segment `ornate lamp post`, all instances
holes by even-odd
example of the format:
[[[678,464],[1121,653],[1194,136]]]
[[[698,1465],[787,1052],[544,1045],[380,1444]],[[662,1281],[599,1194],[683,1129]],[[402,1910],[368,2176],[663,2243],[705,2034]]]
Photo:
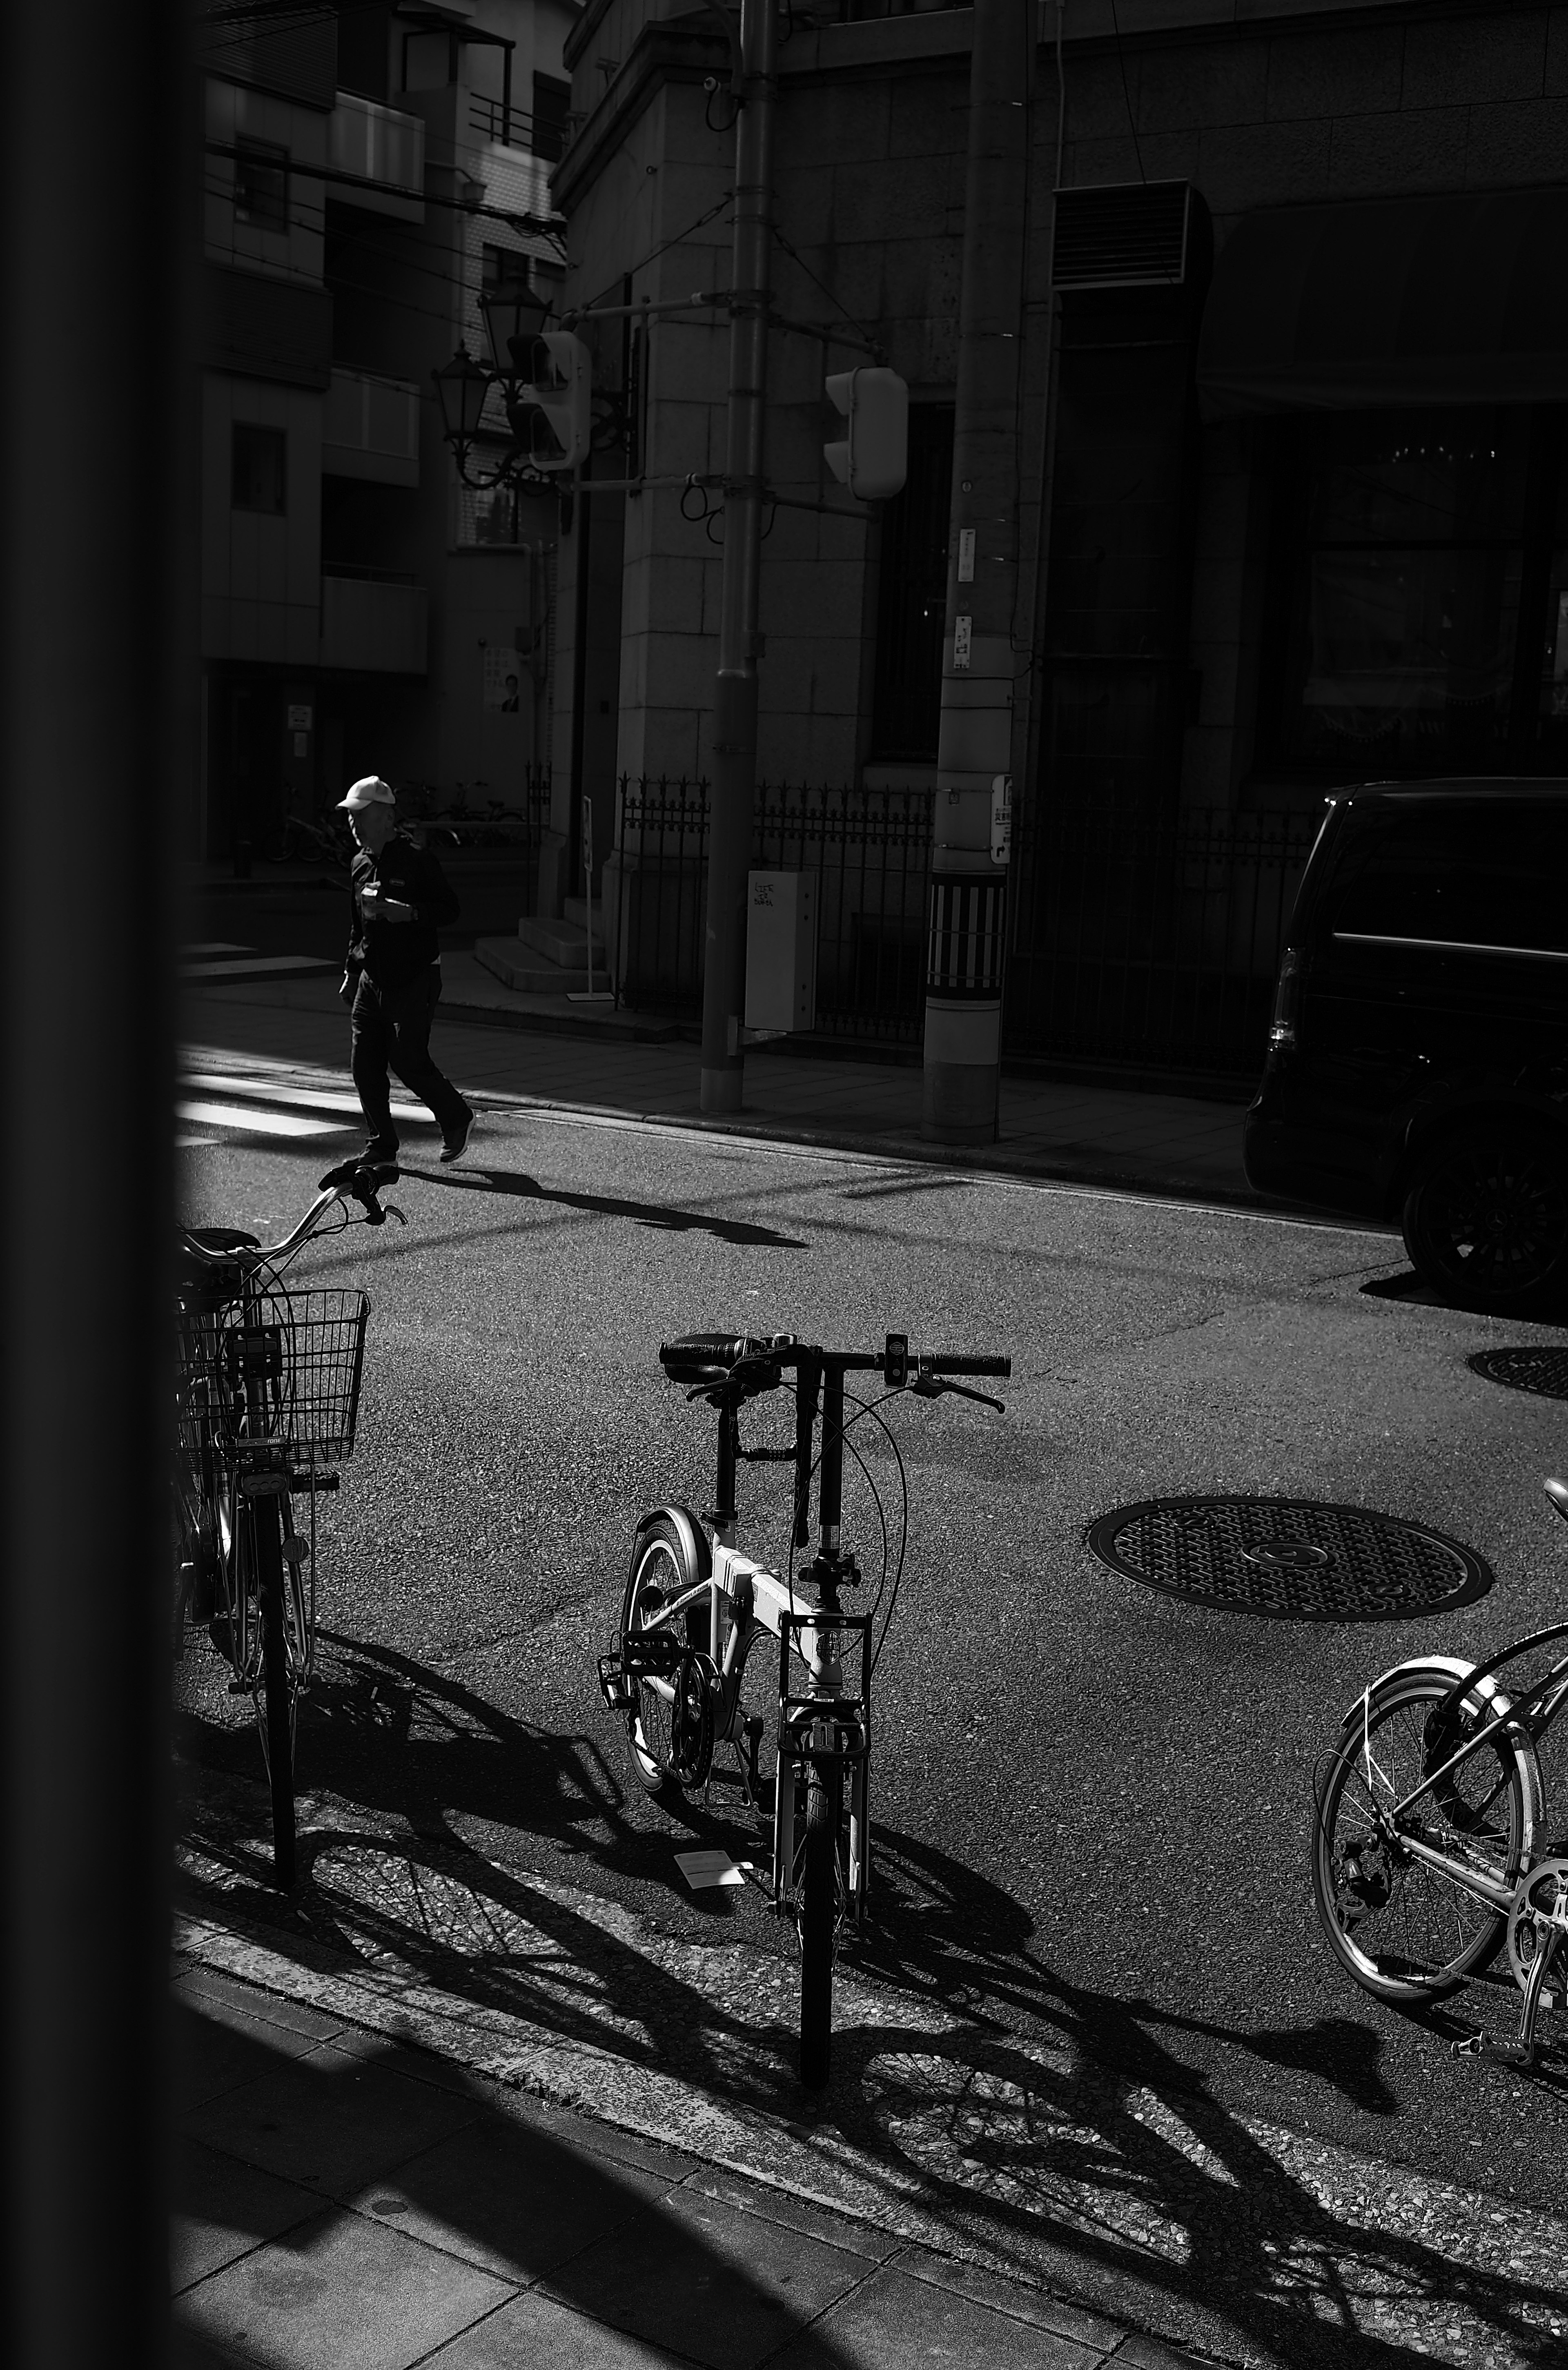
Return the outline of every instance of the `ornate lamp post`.
[[[462,483],[480,491],[503,484],[556,488],[556,478],[533,466],[529,408],[521,402],[519,391],[532,377],[534,341],[548,316],[548,305],[521,280],[505,282],[480,296],[479,307],[491,356],[490,366],[472,358],[461,344],[448,364],[432,373],[441,407],[444,438],[452,451]],[[501,390],[511,442],[489,472],[469,469],[470,454],[478,437],[491,387]]]

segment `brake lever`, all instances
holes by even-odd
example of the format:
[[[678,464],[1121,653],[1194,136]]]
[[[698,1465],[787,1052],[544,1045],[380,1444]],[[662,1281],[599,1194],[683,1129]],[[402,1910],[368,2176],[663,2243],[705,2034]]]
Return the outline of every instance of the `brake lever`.
[[[951,1380],[922,1373],[907,1386],[917,1396],[935,1398],[949,1393],[957,1395],[1001,1412],[1006,1411],[1004,1403],[987,1395]]]

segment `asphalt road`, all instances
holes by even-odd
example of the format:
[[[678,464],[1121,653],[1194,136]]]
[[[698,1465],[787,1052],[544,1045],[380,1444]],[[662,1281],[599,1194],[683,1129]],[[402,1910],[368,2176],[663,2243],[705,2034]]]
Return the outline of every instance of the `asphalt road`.
[[[310,1280],[363,1282],[373,1303],[360,1445],[322,1537],[324,1680],[301,1731],[300,1784],[371,1817],[617,1901],[676,1938],[729,1930],[768,1954],[794,1948],[752,1890],[693,1898],[674,1870],[670,1816],[640,1796],[594,1684],[595,1658],[612,1640],[635,1515],[662,1500],[710,1501],[711,1419],[663,1379],[656,1344],[683,1329],[778,1330],[871,1350],[894,1328],[919,1348],[1010,1353],[1005,1416],[951,1400],[893,1411],[908,1473],[912,1528],[902,1593],[876,1685],[880,1912],[866,1972],[1002,2037],[1074,2043],[1084,2064],[1480,2188],[1560,2212],[1568,2113],[1562,2049],[1533,2079],[1455,2064],[1448,2040],[1482,2021],[1511,2031],[1517,1999],[1506,1979],[1422,2020],[1362,1997],[1332,1963],[1316,1928],[1306,1858],[1312,1772],[1346,1708],[1376,1673],[1416,1651],[1476,1653],[1562,1612],[1566,1536],[1539,1491],[1541,1475],[1568,1467],[1560,1404],[1491,1386],[1465,1366],[1476,1348],[1554,1336],[1361,1291],[1402,1265],[1388,1237],[641,1128],[494,1116],[465,1168],[406,1178],[407,1231],[356,1232],[307,1256]],[[1430,1621],[1318,1628],[1215,1612],[1149,1592],[1101,1568],[1081,1543],[1094,1515],[1152,1494],[1296,1493],[1424,1520],[1468,1541],[1498,1574],[1484,1601]],[[309,1194],[320,1154],[234,1145],[187,1155],[189,1213],[281,1233]],[[254,1771],[256,1733],[204,1653],[181,1665],[182,1739],[201,1789]],[[776,1552],[786,1483],[761,1466],[744,1473],[744,1537]],[[754,1848],[719,1793],[689,1814],[690,1840]],[[1561,1830],[1568,1834],[1562,1754],[1547,1771]],[[782,1440],[790,1420],[781,1401],[752,1432]],[[857,1540],[877,1570],[875,1516]]]

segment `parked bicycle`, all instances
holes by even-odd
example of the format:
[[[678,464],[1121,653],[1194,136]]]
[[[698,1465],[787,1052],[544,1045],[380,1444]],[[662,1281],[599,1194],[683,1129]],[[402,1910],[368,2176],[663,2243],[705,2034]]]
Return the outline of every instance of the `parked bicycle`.
[[[1568,1840],[1549,1841],[1539,1747],[1568,1701],[1568,1652],[1505,1689],[1500,1674],[1568,1636],[1568,1621],[1516,1639],[1481,1663],[1436,1654],[1402,1662],[1372,1684],[1344,1715],[1337,1746],[1320,1773],[1316,1793],[1312,1871],[1316,1903],[1333,1953],[1356,1982],[1378,1999],[1407,2006],[1441,1999],[1487,1965],[1505,1943],[1510,1969],[1524,1996],[1517,2043],[1499,2053],[1527,2065],[1534,2062],[1539,2015],[1563,2006],[1568,1987]],[[1568,1521],[1568,1485],[1549,1479],[1544,1488],[1556,1511]],[[1489,2044],[1479,2039],[1456,2045],[1458,2054],[1481,2054]]]
[[[340,1486],[332,1465],[353,1449],[369,1302],[363,1291],[284,1288],[282,1273],[311,1238],[403,1215],[378,1197],[396,1171],[348,1162],[327,1177],[309,1210],[284,1240],[268,1247],[240,1228],[181,1229],[177,1294],[178,1426],[173,1497],[175,1567],[174,1649],[181,1657],[189,1625],[204,1625],[231,1666],[230,1694],[249,1696],[255,1708],[271,1794],[274,1873],[281,1889],[293,1886],[295,1859],[294,1764],[298,1706],[313,1673],[317,1602],[317,1500]],[[308,1539],[295,1527],[294,1498],[309,1500]]]
[[[905,1336],[889,1335],[881,1354],[828,1352],[784,1335],[763,1340],[704,1334],[686,1337],[659,1350],[666,1375],[717,1411],[716,1503],[700,1520],[687,1507],[671,1503],[643,1514],[636,1529],[617,1639],[598,1667],[605,1703],[625,1719],[635,1775],[651,1794],[700,1791],[708,1786],[717,1746],[730,1747],[745,1802],[772,1835],[771,1901],[796,1920],[801,1954],[800,2076],[804,2088],[821,2088],[830,2075],[832,1971],[844,1927],[863,1924],[870,1893],[870,1684],[898,1597],[907,1531],[907,1490],[904,1488],[895,1551],[882,1510],[882,1572],[869,1612],[846,1612],[841,1596],[863,1583],[859,1566],[841,1537],[845,1450],[870,1478],[850,1432],[864,1422],[880,1430],[892,1448],[903,1486],[903,1462],[879,1409],[904,1393],[929,1400],[951,1392],[1000,1410],[1001,1403],[950,1377],[1010,1375],[1009,1359],[911,1354]],[[818,1478],[818,1546],[813,1561],[782,1577],[737,1547],[736,1467],[745,1461],[791,1463],[794,1486],[789,1547],[808,1545],[811,1481]],[[767,1720],[744,1709],[747,1658],[764,1634],[779,1643],[772,1777],[758,1767]],[[796,1397],[793,1446],[744,1448],[738,1422],[742,1405],[791,1384]],[[886,1387],[882,1398],[861,1402],[845,1389],[849,1373],[877,1374]],[[884,1593],[887,1603],[874,1647],[872,1633]]]

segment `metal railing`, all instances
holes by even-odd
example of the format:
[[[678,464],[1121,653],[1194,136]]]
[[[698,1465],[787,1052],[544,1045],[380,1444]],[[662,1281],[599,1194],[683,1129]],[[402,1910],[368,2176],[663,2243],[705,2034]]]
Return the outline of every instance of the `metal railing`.
[[[1158,824],[1135,816],[1033,812],[1020,812],[1012,887],[1014,908],[1004,1007],[1004,1053],[1245,1074],[1262,1069],[1280,950],[1318,819],[1305,814],[1237,815],[1226,811],[1192,811]]]
[[[1312,815],[1236,816],[1226,811],[1196,811],[1158,824],[1139,817],[1035,812],[1023,804],[1009,883],[1004,1054],[1246,1075],[1261,1069],[1284,933],[1317,824]],[[757,793],[752,864],[819,875],[816,1033],[917,1047],[923,1027],[933,792],[926,788],[861,789],[762,785]],[[707,884],[708,784],[705,780],[623,778],[618,787],[615,849],[604,871],[603,905],[612,981],[621,1004],[690,1016],[700,1008]]]
[[[792,787],[764,782],[756,791],[752,862],[757,868],[811,871],[818,875],[817,1033],[915,1045],[921,1032],[932,793],[928,789]],[[707,886],[708,784],[705,780],[623,778],[618,788],[615,852],[605,870],[604,906],[613,982],[620,1003],[687,1014],[699,1010]]]
[[[547,161],[556,161],[564,155],[568,135],[566,124],[558,120],[544,118],[483,94],[470,93],[469,127],[487,140],[520,149]]]

